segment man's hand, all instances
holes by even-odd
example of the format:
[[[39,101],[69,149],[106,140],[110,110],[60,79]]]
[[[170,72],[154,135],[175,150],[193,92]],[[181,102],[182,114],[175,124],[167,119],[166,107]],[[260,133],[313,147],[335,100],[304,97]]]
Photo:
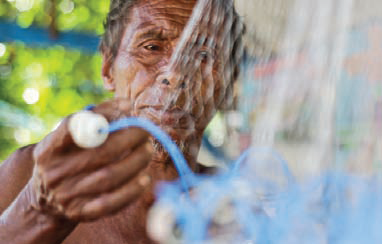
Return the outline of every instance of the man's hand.
[[[149,134],[141,129],[135,128],[126,129],[110,134],[105,143],[98,147],[90,149],[83,149],[75,145],[68,130],[68,123],[69,117],[63,121],[59,127],[36,146],[34,152],[35,168],[33,176],[34,188],[36,199],[35,205],[39,210],[75,221],[90,221],[116,212],[135,200],[144,190],[150,182],[150,177],[141,172],[147,165],[151,159],[152,147],[148,140]],[[93,112],[101,114],[106,117],[109,122],[118,118],[129,115],[129,104],[123,100],[114,100],[102,104],[94,108]]]

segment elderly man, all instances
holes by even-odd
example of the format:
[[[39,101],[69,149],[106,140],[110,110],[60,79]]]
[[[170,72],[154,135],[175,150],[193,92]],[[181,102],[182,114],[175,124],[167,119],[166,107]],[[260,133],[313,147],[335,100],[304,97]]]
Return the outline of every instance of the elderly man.
[[[104,243],[152,243],[146,232],[146,214],[154,200],[154,187],[156,182],[175,180],[178,176],[177,171],[163,148],[145,132],[136,128],[127,129],[111,134],[103,145],[92,149],[82,149],[75,145],[68,130],[68,117],[58,128],[39,143],[20,149],[2,164],[0,170],[0,243]],[[126,116],[139,116],[149,118],[167,132],[180,147],[193,171],[204,174],[209,170],[199,164],[196,160],[204,130],[216,111],[226,106],[232,95],[232,85],[238,73],[238,49],[242,31],[230,25],[229,32],[239,36],[235,42],[220,42],[229,53],[217,49],[220,45],[211,45],[213,39],[218,44],[222,31],[218,29],[214,38],[199,35],[194,41],[198,46],[186,41],[195,50],[192,62],[181,64],[171,59],[173,55],[178,45],[182,33],[192,13],[197,0],[112,0],[111,7],[105,26],[105,33],[101,45],[103,57],[102,75],[106,89],[115,91],[115,99],[96,106],[92,111],[102,114],[110,121]],[[232,8],[232,22],[241,22]]]

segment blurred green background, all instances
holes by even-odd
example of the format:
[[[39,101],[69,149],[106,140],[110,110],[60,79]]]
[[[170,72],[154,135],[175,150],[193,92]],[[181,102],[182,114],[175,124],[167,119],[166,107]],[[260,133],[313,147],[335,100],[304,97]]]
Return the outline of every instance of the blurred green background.
[[[6,33],[0,31],[0,55],[0,162],[9,156],[16,148],[36,142],[54,128],[63,117],[80,109],[89,104],[98,103],[113,95],[104,91],[100,77],[101,59],[99,52],[86,50],[74,45],[48,44],[35,42],[31,43],[24,41],[32,38],[35,32],[23,32],[35,27],[47,33],[49,38],[53,41],[66,33],[84,33],[97,39],[103,32],[103,21],[107,13],[109,5],[109,0],[0,0],[0,24],[13,25],[20,29],[17,34],[22,38],[7,38]]]

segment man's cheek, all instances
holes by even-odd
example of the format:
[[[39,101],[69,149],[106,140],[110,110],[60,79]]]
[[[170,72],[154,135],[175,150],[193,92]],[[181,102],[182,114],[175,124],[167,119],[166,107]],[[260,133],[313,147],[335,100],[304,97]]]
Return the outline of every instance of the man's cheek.
[[[132,77],[131,84],[131,91],[132,99],[136,99],[146,90],[154,85],[156,76],[155,73],[148,70],[143,66],[140,65],[140,67],[137,67],[135,74],[134,72],[134,77]]]
[[[128,76],[125,76],[121,74],[121,75],[116,78],[118,79],[116,82],[116,97],[123,98],[131,99],[130,98],[130,91],[129,80],[130,80]]]
[[[119,97],[121,97],[129,99],[134,99],[134,94],[132,90],[134,84],[137,79],[138,74],[142,71],[141,70],[139,66],[134,62],[125,62],[121,64],[123,65],[117,66],[116,84],[117,84],[116,95]]]
[[[203,83],[201,92],[203,99],[204,104],[212,100],[216,101],[217,103],[220,99],[219,98],[223,97],[224,93],[225,83],[220,75],[215,72],[211,74],[203,80]]]

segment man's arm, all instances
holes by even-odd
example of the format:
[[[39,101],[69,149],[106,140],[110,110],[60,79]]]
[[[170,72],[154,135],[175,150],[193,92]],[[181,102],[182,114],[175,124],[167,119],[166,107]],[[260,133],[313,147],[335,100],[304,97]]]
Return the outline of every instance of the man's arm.
[[[89,149],[79,148],[73,141],[68,128],[69,117],[61,123],[61,125],[36,145],[21,149],[4,162],[0,169],[0,244],[10,243],[15,244],[24,243],[32,244],[36,243],[41,244],[61,243],[74,229],[78,223],[95,220],[117,212],[136,200],[150,184],[150,180],[143,170],[151,160],[152,150],[148,133],[138,128],[131,128],[110,134],[105,143],[98,147]],[[101,114],[111,121],[127,113],[129,107],[123,99],[116,99],[102,104],[94,108],[93,112]]]
[[[57,244],[62,243],[69,234],[73,231],[77,224],[77,223],[64,218],[57,217],[36,209],[36,204],[32,203],[36,201],[36,196],[34,196],[32,188],[33,184],[31,180],[28,183],[8,208],[0,215],[0,244],[6,244],[10,243],[17,244]]]
[[[34,165],[33,158],[33,150],[36,145],[31,145],[19,149],[0,165],[0,214],[13,202],[28,182],[32,175]]]
[[[0,167],[0,243],[61,243],[71,231],[75,228],[75,224],[69,221],[53,217],[36,210],[31,204],[36,199],[29,193],[33,192],[28,188],[32,187],[31,177],[33,172],[34,165],[33,158],[33,152],[35,145],[31,145],[18,150],[7,159]]]

